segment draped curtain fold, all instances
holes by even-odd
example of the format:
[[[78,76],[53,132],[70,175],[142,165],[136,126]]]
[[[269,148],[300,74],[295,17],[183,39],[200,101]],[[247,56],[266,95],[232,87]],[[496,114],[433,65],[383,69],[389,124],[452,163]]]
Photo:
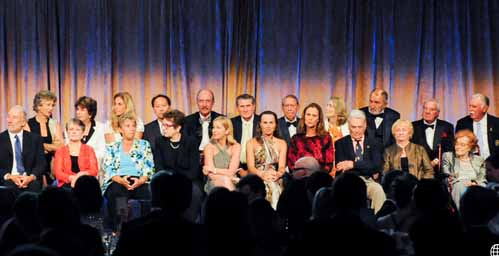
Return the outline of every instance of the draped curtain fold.
[[[215,109],[231,116],[236,114],[235,97],[244,92],[257,96],[257,111],[270,109],[280,114],[280,99],[287,94],[297,94],[303,106],[312,101],[324,106],[331,95],[343,96],[351,109],[367,105],[369,92],[377,86],[389,91],[389,105],[401,112],[403,118],[411,120],[419,118],[424,99],[437,98],[441,105],[441,118],[454,122],[467,113],[466,99],[475,92],[485,93],[491,100],[490,113],[499,114],[499,1],[493,0],[271,0],[216,0],[212,1],[198,0],[0,0],[0,129],[6,128],[6,111],[14,104],[23,105],[31,114],[33,96],[41,89],[51,89],[59,98],[55,118],[66,121],[74,115],[74,102],[79,96],[88,95],[98,100],[98,120],[106,120],[110,115],[113,93],[125,90],[132,93],[138,113],[146,122],[155,119],[149,101],[155,94],[164,93],[172,98],[173,106],[189,113],[196,111],[196,92],[203,87],[215,91]]]

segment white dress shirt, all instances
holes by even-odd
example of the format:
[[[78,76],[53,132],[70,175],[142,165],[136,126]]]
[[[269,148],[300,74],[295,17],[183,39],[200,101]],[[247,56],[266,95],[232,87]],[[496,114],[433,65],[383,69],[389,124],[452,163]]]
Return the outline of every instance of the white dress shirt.
[[[430,124],[423,120],[424,124],[429,125],[433,125],[434,128],[433,129],[429,127],[428,126],[425,130],[425,133],[426,141],[429,147],[433,150],[433,146],[434,136],[436,128],[436,120],[434,121]]]
[[[478,136],[477,129],[477,123],[480,123],[481,131],[481,138],[477,136],[478,141],[479,139],[480,151],[480,156],[482,156],[485,160],[490,154],[490,152],[488,143],[487,122],[488,117],[486,113],[479,122],[473,121],[473,133]]]
[[[15,152],[16,154],[15,147],[15,137],[17,134],[21,147],[21,151],[22,153],[23,139],[23,130],[22,130],[18,133],[14,133],[8,132],[10,139],[12,150],[12,159],[13,163],[12,168],[10,171],[10,174],[15,175],[19,175],[18,171],[17,170],[17,165],[15,157]]]
[[[294,126],[294,125],[289,125],[287,128],[291,139],[297,132],[297,127]],[[285,117],[284,118],[285,122],[288,123],[288,122],[292,123],[296,121],[297,121],[297,119],[295,116],[294,120],[291,121],[289,120]]]
[[[210,122],[206,120],[208,120],[211,116],[211,113],[205,117],[200,114],[199,114],[201,119],[203,120],[202,125],[202,139],[200,143],[199,150],[199,151],[203,151],[205,147],[209,142],[210,141],[209,134],[209,126]]]
[[[253,129],[253,125],[254,115],[249,119],[251,120],[247,121],[242,117],[241,116],[242,124],[242,128],[241,147],[241,155],[240,159],[241,163],[246,163],[246,144],[252,137]]]

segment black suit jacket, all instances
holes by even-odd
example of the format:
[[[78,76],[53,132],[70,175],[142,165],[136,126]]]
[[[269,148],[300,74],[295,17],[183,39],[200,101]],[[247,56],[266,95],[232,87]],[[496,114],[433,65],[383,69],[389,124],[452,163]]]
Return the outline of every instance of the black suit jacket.
[[[439,157],[438,152],[438,145],[441,145],[442,153],[447,152],[453,151],[454,137],[454,128],[452,124],[446,121],[441,120],[437,119],[436,123],[433,144],[432,143],[433,150],[427,143],[425,129],[424,124],[424,120],[423,119],[416,121],[412,122],[414,130],[414,133],[411,140],[413,143],[418,144],[424,147],[427,152],[430,159],[431,160]]]
[[[390,108],[384,108],[384,116],[382,124],[383,124],[383,139],[382,143],[385,148],[396,142],[392,134],[391,129],[394,122],[400,119],[400,113]],[[367,105],[366,107],[360,109],[365,113],[367,120],[367,131],[366,131],[369,136],[374,136],[376,129],[374,118],[369,112]]]
[[[363,159],[355,162],[355,154],[352,139],[350,135],[347,135],[340,139],[335,142],[335,162],[337,163],[348,160],[354,161],[354,167],[353,171],[358,174],[363,176],[370,177],[374,173],[378,172],[382,169],[383,159],[383,148],[376,139],[366,136],[365,137],[363,145]]]
[[[23,161],[26,174],[29,175],[34,174],[39,181],[46,167],[46,161],[44,153],[43,144],[40,136],[36,134],[25,131],[23,131],[22,152]],[[13,164],[14,154],[12,149],[11,142],[8,131],[5,131],[0,134],[0,180],[3,185],[4,180],[3,179],[6,174],[11,172]]]
[[[242,131],[242,123],[241,116],[237,116],[232,118],[231,119],[234,130],[234,139],[239,143],[241,143]],[[260,119],[259,115],[256,115],[255,113],[253,120],[253,128],[252,137],[255,137],[256,135],[256,130]]]
[[[199,123],[200,116],[199,112],[196,112],[186,117],[184,124],[182,128],[182,133],[186,135],[194,137],[196,139],[198,149],[202,139],[202,126],[200,122]],[[218,117],[218,116],[222,116],[222,114],[212,111],[211,112],[211,120],[209,124],[208,133],[209,131],[209,135],[211,138],[212,133],[213,123],[214,119]]]
[[[489,150],[491,155],[498,154],[499,152],[499,118],[489,114],[487,116],[487,131]],[[458,120],[456,127],[456,134],[460,130],[467,129],[473,132],[473,121],[469,115],[465,117]]]
[[[143,137],[143,139],[149,141],[153,151],[154,151],[155,143],[157,137],[161,137],[162,135],[160,130],[161,128],[159,124],[157,119],[151,122],[146,125],[145,126]]]
[[[285,117],[284,116],[278,119],[278,123],[279,133],[282,138],[287,142],[289,148],[291,142],[291,138],[289,132],[288,127],[286,123]],[[296,117],[298,123],[300,119],[300,118]],[[298,130],[298,127],[295,128]]]

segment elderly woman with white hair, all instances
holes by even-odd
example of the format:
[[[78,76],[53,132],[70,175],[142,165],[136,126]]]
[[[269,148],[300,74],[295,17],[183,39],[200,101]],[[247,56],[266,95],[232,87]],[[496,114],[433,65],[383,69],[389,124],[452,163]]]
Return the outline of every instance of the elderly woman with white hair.
[[[386,173],[392,170],[401,170],[410,173],[419,179],[426,178],[434,178],[434,172],[429,159],[428,155],[423,146],[422,146],[409,142],[414,132],[414,130],[411,122],[407,120],[399,119],[392,125],[392,133],[395,138],[396,143],[385,149],[384,156],[383,172]]]

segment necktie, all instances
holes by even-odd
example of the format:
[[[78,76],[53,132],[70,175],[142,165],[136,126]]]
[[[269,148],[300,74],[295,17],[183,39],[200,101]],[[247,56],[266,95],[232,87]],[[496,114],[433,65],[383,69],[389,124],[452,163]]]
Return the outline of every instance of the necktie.
[[[20,141],[18,136],[16,134],[15,137],[15,158],[17,167],[17,171],[20,175],[24,174],[25,170],[24,165],[22,159],[22,151]]]
[[[425,123],[423,124],[424,126],[425,131],[428,127],[429,128],[434,129],[434,124],[428,124]]]
[[[476,124],[477,131],[476,129],[476,135],[478,140],[479,150],[478,152],[481,154],[481,153],[484,149],[484,145],[482,131],[481,124],[482,123],[478,122]]]
[[[298,121],[293,121],[295,122],[286,122],[287,127],[288,127],[292,125],[295,127],[299,126],[298,125]]]
[[[360,144],[360,140],[356,140],[355,155],[355,161],[362,160],[362,148]]]

